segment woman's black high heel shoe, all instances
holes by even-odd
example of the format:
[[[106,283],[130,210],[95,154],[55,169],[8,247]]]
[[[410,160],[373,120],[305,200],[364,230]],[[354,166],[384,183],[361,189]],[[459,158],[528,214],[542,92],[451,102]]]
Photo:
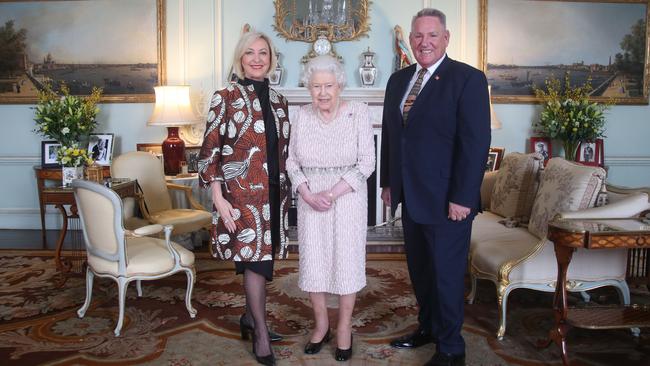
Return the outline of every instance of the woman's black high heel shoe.
[[[328,328],[328,330],[320,342],[315,343],[309,342],[305,345],[304,352],[306,354],[315,354],[319,353],[322,347],[323,343],[328,343],[331,338],[330,330]]]
[[[338,361],[346,361],[350,359],[352,355],[352,344],[353,338],[351,334],[351,337],[350,348],[346,349],[341,349],[337,347],[335,353],[335,359]]]
[[[255,333],[252,333],[252,350],[255,357],[258,363],[267,366],[276,366],[276,362],[273,351],[269,341],[269,348],[271,352],[269,355],[263,356],[259,356],[256,354],[255,347],[256,340]]]
[[[254,331],[254,326],[245,322],[245,313],[240,318],[240,331],[242,340],[248,340],[251,338]],[[283,337],[273,332],[269,328],[269,338],[271,342],[275,342],[283,340]]]

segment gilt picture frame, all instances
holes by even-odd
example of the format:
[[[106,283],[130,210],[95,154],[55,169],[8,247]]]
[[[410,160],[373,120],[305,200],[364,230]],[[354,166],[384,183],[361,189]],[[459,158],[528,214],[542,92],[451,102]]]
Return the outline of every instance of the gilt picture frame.
[[[533,0],[529,1],[511,0],[479,0],[480,25],[479,44],[479,67],[485,72],[492,89],[491,97],[493,103],[537,103],[541,100],[535,96],[533,87],[545,89],[545,80],[553,77],[562,81],[567,74],[573,86],[579,86],[589,81],[593,89],[591,99],[600,102],[606,101],[618,104],[630,104],[647,105],[649,100],[650,48],[650,6],[648,0]]]
[[[0,47],[8,50],[0,61],[0,104],[29,104],[37,102],[37,92],[49,83],[56,92],[65,83],[71,95],[89,96],[93,87],[103,88],[102,102],[143,103],[156,101],[153,86],[166,84],[165,37],[165,0],[62,0],[58,1],[0,0],[0,32],[12,35]]]

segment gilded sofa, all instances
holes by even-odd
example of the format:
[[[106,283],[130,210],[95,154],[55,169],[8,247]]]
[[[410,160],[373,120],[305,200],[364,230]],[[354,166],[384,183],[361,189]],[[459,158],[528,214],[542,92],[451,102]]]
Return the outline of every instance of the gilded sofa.
[[[481,196],[484,212],[477,216],[473,225],[469,259],[471,290],[467,298],[469,303],[473,303],[476,293],[476,280],[485,279],[492,281],[496,286],[499,311],[499,322],[497,338],[502,339],[506,330],[507,297],[514,289],[525,288],[548,292],[554,292],[557,275],[557,265],[553,245],[546,237],[547,222],[557,215],[564,217],[600,218],[633,217],[650,208],[648,197],[650,189],[628,189],[609,187],[613,192],[609,193],[605,180],[606,172],[601,168],[581,165],[558,158],[552,158],[544,169],[542,156],[537,153],[529,154],[511,153],[504,158],[500,170],[486,174],[482,187]],[[627,258],[626,249],[606,251],[576,250],[568,272],[567,290],[581,293],[586,301],[590,298],[585,291],[605,286],[614,286],[617,290],[622,303],[629,304],[630,298],[629,289],[625,281]],[[604,206],[596,207],[596,203],[605,204]]]

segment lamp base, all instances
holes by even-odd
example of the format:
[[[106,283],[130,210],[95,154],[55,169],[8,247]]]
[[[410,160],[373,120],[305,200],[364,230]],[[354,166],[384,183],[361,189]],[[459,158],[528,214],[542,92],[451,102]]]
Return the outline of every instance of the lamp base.
[[[179,136],[179,127],[167,127],[168,131],[168,135],[162,144],[162,148],[164,164],[164,171],[165,175],[177,175],[180,171],[181,161],[185,161],[185,143]]]

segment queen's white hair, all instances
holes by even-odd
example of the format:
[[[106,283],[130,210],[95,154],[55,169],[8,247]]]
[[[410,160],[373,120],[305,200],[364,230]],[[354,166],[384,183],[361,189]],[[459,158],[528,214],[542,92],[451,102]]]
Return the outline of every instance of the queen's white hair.
[[[311,87],[311,78],[315,72],[324,71],[333,73],[341,90],[346,86],[346,77],[345,72],[340,62],[334,57],[327,55],[322,55],[312,58],[305,67],[302,81],[307,87]]]

